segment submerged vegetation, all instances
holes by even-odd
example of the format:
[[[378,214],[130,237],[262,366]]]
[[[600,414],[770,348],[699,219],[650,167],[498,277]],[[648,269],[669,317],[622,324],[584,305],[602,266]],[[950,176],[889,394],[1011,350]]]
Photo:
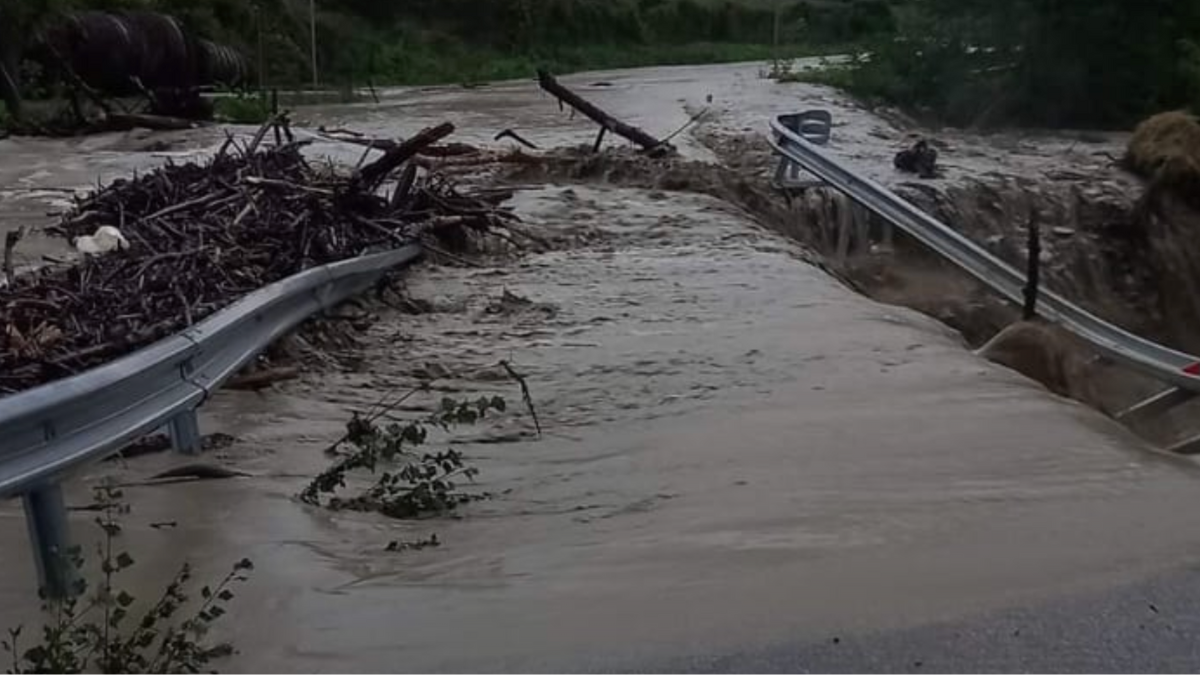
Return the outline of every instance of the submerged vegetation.
[[[481,396],[475,399],[442,398],[430,413],[419,419],[388,422],[399,408],[414,397],[429,392],[431,383],[426,381],[405,392],[389,392],[367,411],[355,414],[347,424],[346,433],[326,451],[336,459],[328,468],[313,478],[298,496],[303,502],[338,510],[373,511],[396,519],[413,519],[451,514],[460,506],[488,498],[490,494],[469,488],[480,471],[459,451],[450,446],[439,450],[427,450],[432,434],[446,434],[459,427],[475,425],[508,409],[505,399],[499,396]],[[504,360],[496,366],[520,386],[523,402],[539,435],[542,429],[525,377]],[[406,545],[397,544],[388,550],[405,550],[439,545],[436,538],[431,542]],[[361,488],[363,473],[370,482]],[[342,496],[345,491],[353,492],[352,496]]]
[[[134,557],[115,546],[122,531],[121,517],[129,511],[121,491],[106,483],[96,490],[96,508],[100,511],[94,522],[103,534],[95,552],[99,568],[92,583],[83,576],[89,571],[81,548],[65,553],[76,580],[67,598],[43,600],[45,620],[39,640],[26,647],[22,627],[10,629],[1,646],[10,658],[8,673],[193,673],[210,670],[213,661],[232,652],[231,644],[209,644],[206,640],[211,626],[226,613],[226,606],[234,597],[233,586],[246,580],[254,565],[247,559],[240,560],[216,585],[201,587],[198,599],[193,599],[192,570],[185,562],[158,599],[138,598],[118,585],[118,577],[135,565]]]
[[[336,509],[379,512],[392,518],[407,519],[446,514],[467,503],[486,498],[487,494],[462,490],[461,481],[473,482],[479,470],[466,462],[462,453],[452,448],[434,452],[419,451],[427,442],[430,430],[448,431],[453,427],[473,424],[485,418],[489,412],[504,412],[506,405],[501,397],[482,397],[474,401],[458,401],[448,398],[443,399],[437,409],[424,420],[383,425],[379,424],[393,406],[382,406],[364,415],[356,415],[348,422],[346,436],[329,450],[340,458],[310,482],[300,494],[301,501]],[[374,483],[354,496],[347,498],[338,496],[352,473],[363,469],[374,478]]]

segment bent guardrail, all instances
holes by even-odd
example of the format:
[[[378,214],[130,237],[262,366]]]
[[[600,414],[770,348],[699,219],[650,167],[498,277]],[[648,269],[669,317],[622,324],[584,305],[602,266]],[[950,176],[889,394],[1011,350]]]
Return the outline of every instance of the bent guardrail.
[[[880,185],[851,171],[787,126],[781,118],[771,122],[771,146],[786,160],[796,163],[913,237],[1008,299],[1019,304],[1023,301],[1024,273],[1002,261],[977,244]],[[1104,355],[1194,396],[1200,393],[1200,377],[1184,371],[1200,362],[1200,357],[1175,350],[1138,336],[1099,318],[1049,290],[1040,290],[1038,314],[1062,326],[1085,340]]]
[[[362,256],[307,270],[255,291],[188,329],[103,366],[58,381],[0,399],[0,499],[23,494],[41,582],[48,593],[61,594],[67,587],[66,569],[58,563],[66,549],[66,512],[58,482],[70,470],[112,454],[130,441],[163,426],[169,426],[174,447],[186,452],[197,452],[201,444],[195,409],[224,381],[273,342],[314,313],[328,309],[372,286],[387,270],[410,263],[422,254],[419,245]]]

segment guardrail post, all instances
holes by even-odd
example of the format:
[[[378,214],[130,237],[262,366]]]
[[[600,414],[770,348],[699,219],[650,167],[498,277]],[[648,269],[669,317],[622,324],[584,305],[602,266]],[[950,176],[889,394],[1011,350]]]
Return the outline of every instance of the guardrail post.
[[[72,591],[76,574],[69,555],[70,542],[66,508],[60,484],[54,484],[26,493],[23,497],[26,518],[38,573],[40,587],[48,598],[55,599],[65,598]]]
[[[200,454],[202,447],[202,439],[199,427],[198,414],[197,409],[189,409],[178,414],[169,421],[168,428],[172,446],[176,451],[186,454]]]

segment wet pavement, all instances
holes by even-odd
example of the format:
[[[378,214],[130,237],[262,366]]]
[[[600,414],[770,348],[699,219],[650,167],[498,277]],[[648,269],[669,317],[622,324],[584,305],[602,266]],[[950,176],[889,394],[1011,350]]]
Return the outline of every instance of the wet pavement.
[[[1200,477],[1192,463],[1155,455],[1114,422],[970,353],[957,334],[924,316],[859,297],[811,264],[807,253],[728,204],[698,195],[600,186],[550,184],[519,192],[514,203],[529,228],[555,241],[554,249],[481,269],[423,265],[408,277],[409,293],[432,303],[433,311],[415,316],[386,309],[368,333],[356,368],[318,370],[260,393],[220,392],[203,410],[202,425],[237,437],[233,446],[209,457],[252,475],[232,480],[126,489],[133,508],[123,537],[137,560],[136,596],[146,598],[187,558],[206,579],[243,556],[258,567],[217,630],[241,650],[222,671],[437,671],[654,669],[901,669],[906,651],[842,660],[825,643],[921,645],[912,658],[936,661],[938,628],[1136,585],[1193,564],[1200,547],[1191,527]],[[513,411],[496,424],[462,431],[456,443],[481,470],[479,488],[497,496],[465,508],[462,518],[408,522],[302,506],[293,495],[329,461],[321,451],[341,433],[350,413],[431,373],[441,374],[435,395],[504,394]],[[583,75],[618,115],[641,104],[624,91],[654,91],[673,99],[662,128],[688,120],[682,89],[698,93],[728,77],[754,87],[754,73],[745,66]],[[312,121],[400,135],[460,106],[514,84],[480,90],[394,93],[404,105],[317,110]],[[19,507],[0,510],[0,625],[34,618],[33,574]],[[132,481],[183,461],[167,454],[91,468],[68,487],[72,504],[86,504],[89,484],[108,474]],[[532,138],[562,144],[589,125],[560,116],[551,101],[527,90]],[[73,186],[104,165],[118,172],[163,159],[106,150],[89,153],[59,178]],[[537,439],[514,386],[498,374],[503,359],[527,376],[545,433]],[[467,134],[485,135],[514,114],[493,106],[456,119]],[[968,658],[961,647],[945,647],[943,665],[1005,668],[1027,662]],[[388,541],[421,539],[435,532],[442,547],[401,553],[384,552]],[[24,170],[0,158],[4,186]],[[91,514],[79,512],[72,525],[87,534]],[[205,129],[185,147],[212,147]],[[697,135],[682,146],[705,153]]]

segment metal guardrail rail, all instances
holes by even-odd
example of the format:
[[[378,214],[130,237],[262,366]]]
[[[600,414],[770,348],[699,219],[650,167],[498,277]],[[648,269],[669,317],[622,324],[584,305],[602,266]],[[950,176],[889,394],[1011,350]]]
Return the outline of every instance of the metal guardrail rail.
[[[910,235],[1008,299],[1019,304],[1023,301],[1025,274],[990,253],[982,247],[880,185],[853,172],[789,127],[787,115],[771,121],[771,144],[783,161],[795,163]],[[1066,328],[1091,344],[1099,353],[1174,387],[1158,397],[1163,405],[1173,405],[1200,394],[1200,376],[1185,372],[1185,368],[1194,368],[1200,357],[1175,350],[1141,337],[1103,320],[1049,290],[1040,290],[1039,295],[1039,315]]]
[[[367,289],[388,270],[410,263],[422,254],[416,244],[313,268],[257,290],[192,327],[127,356],[87,372],[0,399],[0,499],[23,495],[40,581],[48,593],[61,594],[68,588],[70,568],[62,564],[68,543],[65,507],[59,482],[70,470],[113,454],[131,440],[167,425],[175,448],[188,454],[200,451],[201,441],[196,411],[219,385],[273,342],[314,313],[331,309],[338,303]]]

